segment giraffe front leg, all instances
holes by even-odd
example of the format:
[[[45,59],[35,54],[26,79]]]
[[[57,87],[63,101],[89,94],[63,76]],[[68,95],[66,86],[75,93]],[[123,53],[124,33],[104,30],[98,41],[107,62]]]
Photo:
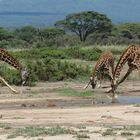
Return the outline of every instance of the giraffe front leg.
[[[13,88],[7,83],[5,79],[0,76],[0,80],[11,90],[15,93],[18,93],[18,91]]]
[[[118,83],[119,84],[120,84],[125,81],[125,80],[135,68],[133,67],[129,67],[129,68],[127,72],[124,76]]]
[[[118,95],[112,90],[112,96],[108,95],[106,96],[111,100],[113,100],[110,102],[114,103],[117,103],[118,102],[117,97],[118,99]]]
[[[101,88],[102,86],[102,81],[104,76],[104,72],[101,72],[99,76],[99,81],[97,83],[97,88]]]
[[[97,82],[97,88],[101,88],[101,82]]]
[[[108,88],[110,89],[106,90],[106,93],[108,93],[112,92],[112,88]]]
[[[112,99],[112,103],[117,103],[118,101],[117,100],[118,96],[114,91]]]
[[[106,93],[110,93],[111,91],[112,95],[112,96],[107,95],[108,98],[111,99],[112,99],[112,103],[117,103],[118,101],[117,102],[118,95],[116,94],[114,89],[113,88],[109,89],[110,90]]]

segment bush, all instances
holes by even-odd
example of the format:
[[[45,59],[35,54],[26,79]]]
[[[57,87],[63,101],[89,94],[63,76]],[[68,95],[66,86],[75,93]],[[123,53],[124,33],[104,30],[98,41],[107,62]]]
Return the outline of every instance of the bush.
[[[48,58],[57,59],[67,59],[72,58],[88,60],[97,60],[99,57],[101,52],[102,52],[101,50],[97,48],[87,49],[82,49],[79,47],[71,47],[69,48],[45,48],[35,49],[35,48],[33,49],[21,51],[15,52],[11,52],[11,53],[15,58],[26,59],[44,59],[50,57]]]
[[[79,65],[79,66],[73,63],[66,62],[62,62],[59,60],[52,59],[48,57],[47,56],[44,60],[32,61],[30,61],[26,62],[26,65],[29,72],[29,77],[26,83],[26,85],[30,86],[34,86],[36,81],[60,81],[70,79],[76,79],[79,77],[86,77],[90,75],[90,69],[87,65],[86,67],[84,66]],[[20,85],[21,85],[21,81],[20,72],[16,71],[15,69],[11,69],[5,65],[4,66],[0,68],[0,75],[3,76],[6,81],[8,81],[9,84]]]
[[[62,62],[59,60],[54,60],[48,57],[46,58],[42,61],[42,60],[31,63],[31,61],[28,65],[28,68],[30,68],[30,73],[31,75],[35,75],[36,79],[39,81],[59,81],[69,79],[76,79],[77,77],[82,75],[83,76],[88,76],[90,73],[89,67],[86,67],[78,66],[75,64],[66,62]]]
[[[0,68],[0,74],[7,82],[8,80],[9,85],[10,84],[20,85],[21,83],[20,73],[13,69],[11,69],[5,66],[1,67]]]
[[[47,57],[49,57],[55,59],[61,59],[68,58],[68,56],[66,54],[64,49],[50,48],[43,48],[37,49],[33,48],[33,49],[26,50],[15,52],[11,52],[12,56],[16,57],[14,58],[25,59],[43,59]]]
[[[88,49],[82,49],[79,47],[72,47],[66,50],[66,54],[69,54],[67,55],[73,58],[75,58],[87,60],[93,61],[91,60],[97,60],[99,58],[100,54],[102,51],[101,50],[96,48]]]

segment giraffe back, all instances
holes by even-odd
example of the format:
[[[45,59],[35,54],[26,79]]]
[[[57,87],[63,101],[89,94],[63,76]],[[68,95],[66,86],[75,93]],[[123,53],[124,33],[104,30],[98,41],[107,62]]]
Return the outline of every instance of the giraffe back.
[[[88,83],[84,88],[85,90],[89,85],[90,84],[94,90],[94,87],[95,89],[97,83],[98,77],[97,78],[98,73],[102,73],[104,71],[108,71],[108,75],[109,73],[109,68],[111,67],[112,74],[113,76],[114,68],[114,59],[113,55],[110,51],[106,51],[102,53],[97,61],[94,70],[93,68],[93,72],[92,77],[91,77],[89,82]],[[112,76],[110,75],[109,76],[112,80]]]
[[[114,58],[113,54],[109,51],[106,51],[102,53],[96,63],[95,67],[93,71],[93,79],[96,75],[97,77],[97,73],[105,70],[109,70],[109,68],[110,66],[113,70],[114,72]]]

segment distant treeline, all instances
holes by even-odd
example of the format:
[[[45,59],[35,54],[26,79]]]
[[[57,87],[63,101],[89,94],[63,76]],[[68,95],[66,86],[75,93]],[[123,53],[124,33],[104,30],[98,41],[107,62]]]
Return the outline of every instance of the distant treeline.
[[[34,27],[30,25],[19,28],[12,30],[1,27],[0,28],[0,47],[3,48],[29,48],[36,47],[34,48],[49,47],[53,47],[51,46],[58,47],[81,46],[98,44],[99,45],[120,45],[136,43],[136,44],[140,43],[140,23],[122,23],[114,25],[111,21],[106,15],[92,11],[86,11],[84,12],[72,14],[67,15],[64,20],[58,21],[54,24],[54,27],[46,27],[41,28],[37,27]]]

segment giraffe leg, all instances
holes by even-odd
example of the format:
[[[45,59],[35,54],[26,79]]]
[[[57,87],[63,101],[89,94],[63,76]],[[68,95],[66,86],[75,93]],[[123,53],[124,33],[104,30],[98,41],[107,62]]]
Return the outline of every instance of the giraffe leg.
[[[112,89],[113,96],[112,101],[112,103],[115,103],[117,100],[117,94],[115,94],[115,90],[117,89],[118,85],[122,83],[123,81],[124,83],[124,81],[134,69],[134,67],[129,67],[128,71],[127,72],[124,76],[119,82],[117,85],[117,86],[114,87],[114,89]]]
[[[87,85],[83,87],[85,88],[82,89],[86,89],[91,83],[91,79],[92,80],[94,79],[91,77]]]
[[[118,83],[113,90],[111,87],[106,93],[114,92],[117,88],[119,84],[120,85],[123,81],[124,83],[124,81],[134,69],[133,67],[129,67],[128,71],[127,72],[124,76]]]
[[[112,80],[112,76],[108,68],[107,74],[106,72],[107,77],[111,83]],[[111,92],[112,88],[109,88],[109,89],[104,92],[107,93]],[[107,86],[107,88],[109,87],[111,86]]]
[[[98,88],[101,88],[102,82],[104,76],[104,72],[101,72],[99,76],[99,81],[97,85]]]
[[[130,66],[127,72],[124,76],[119,82],[118,85],[122,83],[123,81],[124,83],[124,81],[135,68],[131,67]]]
[[[0,80],[11,90],[15,93],[18,93],[18,91],[17,91],[8,84],[5,79],[0,76]]]

